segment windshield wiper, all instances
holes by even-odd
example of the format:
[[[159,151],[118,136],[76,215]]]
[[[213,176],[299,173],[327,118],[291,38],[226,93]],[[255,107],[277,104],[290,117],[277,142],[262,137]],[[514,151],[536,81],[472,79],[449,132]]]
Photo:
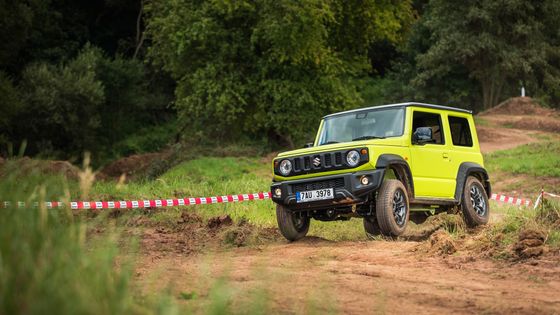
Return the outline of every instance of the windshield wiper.
[[[340,143],[337,141],[330,141],[320,144],[323,145],[333,144]]]
[[[365,135],[367,136],[363,136],[352,139],[352,141],[364,140],[373,139],[384,139],[385,137],[369,135]]]

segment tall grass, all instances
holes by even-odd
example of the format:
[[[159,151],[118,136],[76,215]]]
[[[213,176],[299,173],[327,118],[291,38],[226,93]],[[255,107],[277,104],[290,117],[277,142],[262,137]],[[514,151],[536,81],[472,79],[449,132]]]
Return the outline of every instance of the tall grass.
[[[90,228],[96,226],[96,222],[88,222],[87,218],[73,213],[68,209],[47,209],[43,206],[37,207],[16,208],[13,203],[9,208],[0,208],[0,314],[141,314],[151,311],[149,306],[140,304],[135,300],[131,285],[132,263],[119,258],[118,244],[121,240],[115,230],[105,226],[106,231],[102,236],[92,237]],[[62,178],[54,177],[47,178],[33,174],[28,174],[24,177],[15,170],[0,181],[0,200],[24,200],[29,203],[63,199],[66,183]]]

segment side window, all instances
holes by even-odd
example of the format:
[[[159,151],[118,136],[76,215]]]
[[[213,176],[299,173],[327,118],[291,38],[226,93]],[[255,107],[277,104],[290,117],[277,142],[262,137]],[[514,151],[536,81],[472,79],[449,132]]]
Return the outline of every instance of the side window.
[[[445,143],[444,138],[441,117],[441,115],[439,114],[430,113],[418,111],[414,111],[413,116],[413,128],[412,132],[414,132],[417,128],[422,127],[430,127],[432,130],[432,140],[429,142],[435,144],[440,144],[440,145]]]
[[[473,143],[468,120],[465,118],[449,116],[449,123],[453,145],[458,146],[472,147]]]

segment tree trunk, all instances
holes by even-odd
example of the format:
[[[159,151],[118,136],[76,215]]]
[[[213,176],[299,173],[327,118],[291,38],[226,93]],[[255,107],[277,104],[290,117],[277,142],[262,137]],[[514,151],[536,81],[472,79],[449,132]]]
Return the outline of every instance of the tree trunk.
[[[498,77],[488,77],[481,79],[481,83],[483,99],[483,109],[488,109],[498,104],[501,97],[501,94],[504,83],[504,78]]]
[[[136,24],[136,45],[135,50],[133,55],[133,59],[137,59],[136,58],[142,45],[144,41],[144,33],[141,29],[141,24],[143,12],[143,7],[144,0],[140,0],[140,9],[137,17]]]

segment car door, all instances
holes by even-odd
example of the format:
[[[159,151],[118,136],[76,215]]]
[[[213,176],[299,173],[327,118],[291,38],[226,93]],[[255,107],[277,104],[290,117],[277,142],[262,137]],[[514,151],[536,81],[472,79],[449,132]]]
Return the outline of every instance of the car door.
[[[441,198],[452,199],[454,196],[456,174],[453,174],[453,166],[450,158],[449,141],[447,141],[444,133],[445,129],[443,125],[444,120],[441,114],[437,110],[421,109],[413,109],[410,122],[412,127],[412,133],[410,138],[411,166],[416,198]],[[415,144],[412,140],[412,136],[415,130],[420,127],[428,127],[432,129],[432,140],[419,144]]]

